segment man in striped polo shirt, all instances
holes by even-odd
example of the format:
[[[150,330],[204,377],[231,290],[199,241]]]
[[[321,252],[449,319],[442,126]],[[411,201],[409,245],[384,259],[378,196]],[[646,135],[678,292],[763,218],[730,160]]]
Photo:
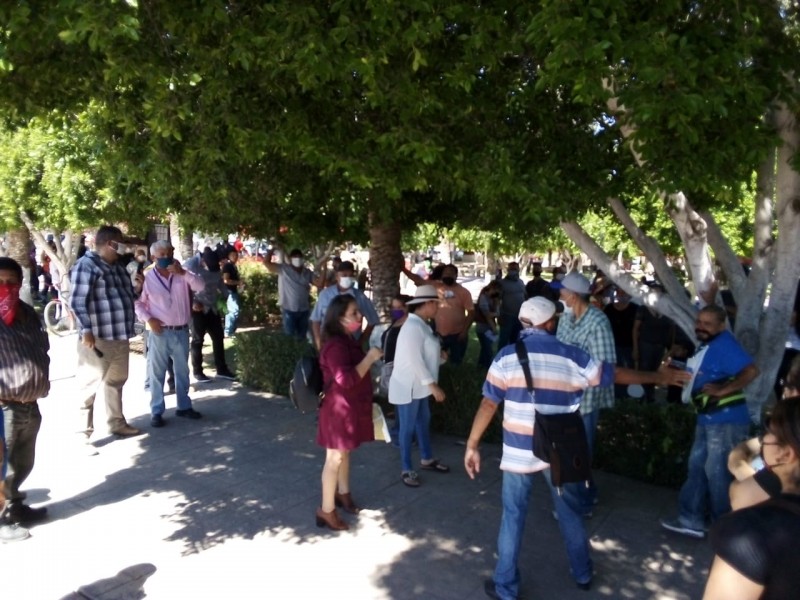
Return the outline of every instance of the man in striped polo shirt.
[[[468,441],[464,460],[467,473],[472,479],[480,470],[479,441],[501,403],[505,402],[503,420],[503,450],[500,468],[503,472],[502,496],[503,511],[498,539],[498,561],[492,579],[485,582],[485,591],[489,597],[507,600],[519,597],[520,576],[517,564],[534,474],[550,467],[533,455],[533,431],[535,408],[544,414],[567,413],[578,411],[583,391],[588,387],[618,383],[651,383],[680,385],[689,377],[684,371],[663,368],[657,372],[641,372],[616,367],[611,363],[596,361],[580,348],[562,343],[556,337],[555,304],[544,297],[535,297],[523,302],[518,316],[523,327],[520,337],[527,351],[533,383],[533,395],[528,391],[525,375],[513,345],[505,346],[496,356],[489,370],[483,389],[483,398],[474,420]],[[579,501],[580,483],[568,483],[563,486],[563,495],[556,491],[549,477],[545,476],[550,489],[574,580],[581,589],[590,589],[593,573],[588,540]]]
[[[22,269],[16,261],[7,257],[0,257],[0,366],[0,406],[2,410],[0,421],[0,469],[2,473],[0,480],[0,542],[17,541],[28,537],[28,531],[19,525],[31,525],[46,518],[47,509],[43,507],[33,508],[23,503],[25,496],[20,487],[34,467],[36,441],[41,423],[38,399],[47,395],[50,388],[49,375],[48,336],[43,330],[40,319],[32,307],[20,301],[19,294],[22,282]]]

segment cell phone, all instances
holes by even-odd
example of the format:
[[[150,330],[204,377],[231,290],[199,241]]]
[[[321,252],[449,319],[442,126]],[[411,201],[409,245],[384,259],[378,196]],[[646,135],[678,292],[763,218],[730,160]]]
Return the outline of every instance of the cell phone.
[[[682,370],[686,370],[687,368],[687,363],[684,361],[677,360],[673,359],[670,359],[669,367],[672,368]]]

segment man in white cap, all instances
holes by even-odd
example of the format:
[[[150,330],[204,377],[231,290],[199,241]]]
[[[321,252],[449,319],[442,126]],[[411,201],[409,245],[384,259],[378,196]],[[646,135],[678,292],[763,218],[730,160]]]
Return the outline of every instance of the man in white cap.
[[[590,283],[587,278],[574,271],[566,275],[561,283],[560,298],[565,308],[558,325],[557,336],[560,341],[577,346],[588,353],[593,359],[612,364],[616,363],[616,352],[613,332],[607,316],[590,302]],[[614,405],[614,390],[613,382],[588,389],[583,396],[580,408],[585,425],[590,452],[594,451],[594,444],[600,410]],[[593,481],[589,488],[581,491],[583,506],[583,514],[590,515],[597,498],[597,489]]]
[[[657,372],[641,372],[615,367],[613,362],[601,362],[575,346],[562,343],[553,334],[556,328],[555,305],[545,297],[534,297],[524,302],[520,308],[519,319],[523,327],[519,337],[527,351],[534,393],[528,391],[525,375],[513,344],[502,348],[493,361],[483,387],[483,396],[467,442],[464,462],[467,473],[472,479],[480,470],[479,442],[501,403],[505,403],[503,419],[503,452],[500,468],[503,472],[502,496],[503,510],[498,538],[498,560],[492,579],[485,582],[485,592],[490,597],[506,600],[519,597],[520,573],[517,564],[534,475],[550,467],[533,455],[534,408],[552,414],[578,411],[583,391],[601,385],[643,383],[680,384],[688,379],[688,374],[679,370],[663,368]],[[590,589],[593,572],[587,535],[577,491],[584,483],[568,483],[563,485],[563,495],[557,492],[549,477],[544,476],[550,487],[559,525],[566,548],[572,576],[580,589]]]

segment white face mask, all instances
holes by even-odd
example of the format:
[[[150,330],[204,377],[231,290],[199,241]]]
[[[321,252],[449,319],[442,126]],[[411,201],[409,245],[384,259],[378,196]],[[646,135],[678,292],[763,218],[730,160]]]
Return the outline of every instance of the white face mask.
[[[304,259],[299,257],[292,257],[291,260],[291,264],[292,266],[297,268],[301,267],[304,263]]]
[[[566,315],[570,315],[574,314],[573,308],[565,304],[563,314]]]
[[[339,279],[339,287],[343,289],[348,289],[353,286],[355,280],[351,277],[349,277],[344,276]]]

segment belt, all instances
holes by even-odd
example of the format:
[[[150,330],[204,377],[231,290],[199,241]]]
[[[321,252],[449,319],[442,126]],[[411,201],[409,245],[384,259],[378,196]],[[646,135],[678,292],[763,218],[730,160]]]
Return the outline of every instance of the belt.
[[[188,328],[188,325],[180,325],[174,326],[166,325],[162,325],[162,329],[169,330],[174,330],[178,331],[179,330],[183,330]]]

